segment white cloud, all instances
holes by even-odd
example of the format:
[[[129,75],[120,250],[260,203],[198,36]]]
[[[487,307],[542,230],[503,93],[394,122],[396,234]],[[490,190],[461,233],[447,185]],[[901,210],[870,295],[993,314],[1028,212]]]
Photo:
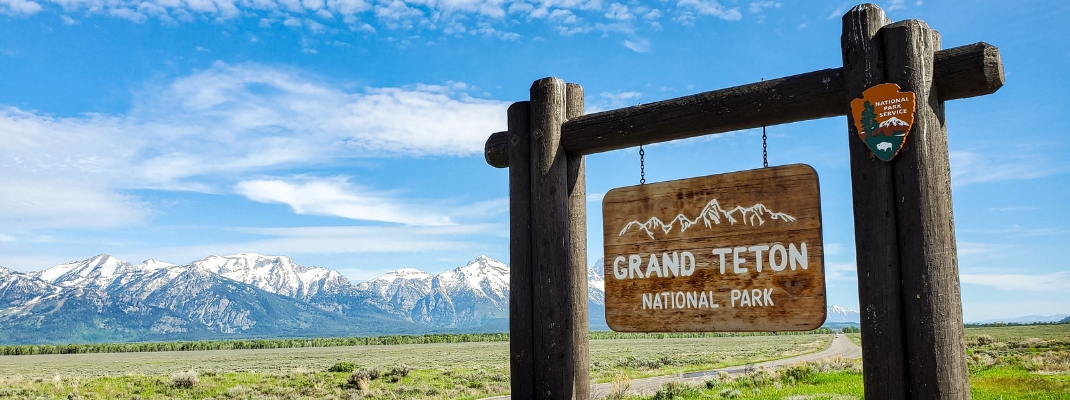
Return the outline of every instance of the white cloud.
[[[681,8],[689,8],[693,9],[701,15],[712,15],[725,20],[732,21],[740,20],[743,17],[738,8],[727,9],[715,0],[680,0],[676,5]]]
[[[23,0],[0,0],[0,14],[21,15],[30,15],[35,14],[43,10],[42,6],[38,2]]]
[[[54,9],[67,14],[81,11],[87,16],[105,16],[143,23],[153,18],[167,24],[208,20],[223,22],[239,19],[249,19],[266,28],[280,22],[293,29],[322,34],[330,34],[344,30],[374,32],[381,28],[392,30],[435,30],[451,36],[466,33],[498,37],[504,40],[515,40],[519,35],[508,31],[515,29],[517,21],[506,16],[545,20],[548,28],[563,35],[593,32],[612,33],[633,33],[636,29],[635,22],[640,16],[648,22],[642,24],[653,30],[661,30],[661,24],[653,21],[661,17],[663,12],[675,16],[673,20],[685,25],[693,25],[697,16],[710,15],[732,21],[743,18],[739,7],[726,8],[716,0],[680,0],[676,3],[662,3],[661,10],[652,8],[652,4],[615,2],[604,4],[601,0],[441,0],[161,0],[0,0],[0,14],[33,14],[55,5]],[[748,6],[751,12],[780,7],[782,3],[773,1],[755,1]],[[77,22],[65,14],[60,17],[66,23]],[[307,48],[305,52],[314,53],[316,48]]]
[[[587,112],[591,113],[611,109],[637,105],[642,95],[640,92],[633,91],[621,92],[602,92],[597,99],[592,99],[591,103],[588,107],[591,111]]]
[[[762,12],[766,8],[780,8],[783,4],[779,2],[769,1],[759,1],[757,2],[752,2],[747,10],[751,13],[757,13]]]
[[[847,10],[849,3],[844,2],[830,13],[830,14],[826,19],[830,20],[836,18],[841,18]]]
[[[95,114],[58,118],[9,107],[0,107],[0,181],[6,193],[0,197],[0,230],[76,227],[107,227],[135,224],[152,215],[148,207],[126,191],[132,189],[189,190],[214,193],[229,191],[236,182],[256,180],[252,175],[265,169],[316,165],[346,158],[388,156],[466,156],[481,153],[487,133],[503,130],[507,103],[470,98],[455,81],[448,86],[422,85],[400,88],[366,88],[356,91],[344,90],[299,72],[248,64],[234,66],[220,64],[157,88],[149,88],[135,99],[135,106],[128,114],[111,116]]]
[[[969,284],[981,285],[1003,290],[1048,291],[1063,291],[1070,290],[1070,271],[1061,271],[1059,272],[1044,274],[969,274],[963,273],[960,278],[962,283]]]
[[[1070,165],[1049,162],[1041,155],[1007,149],[1001,152],[992,153],[999,156],[983,155],[974,151],[965,150],[949,151],[951,168],[952,184],[956,188],[972,184],[1008,180],[1033,179],[1051,175],[1065,173],[1070,171]]]
[[[893,10],[904,9],[905,7],[905,0],[892,0],[891,3],[888,8],[889,11]]]
[[[825,274],[827,279],[831,281],[857,281],[857,267],[855,262],[825,262]]]
[[[418,204],[408,204],[404,201],[388,194],[380,193],[350,184],[347,179],[341,178],[331,179],[297,179],[297,182],[290,182],[279,179],[263,179],[238,182],[235,188],[237,193],[257,202],[287,204],[298,214],[337,216],[356,220],[377,221],[423,226],[448,225],[452,223],[449,217],[428,211],[426,206]]]
[[[626,40],[623,42],[624,46],[636,52],[641,53],[649,52],[650,46],[649,40],[642,38],[633,41],[631,40]]]
[[[506,228],[492,224],[475,224],[469,225],[432,226],[364,226],[265,228],[232,228],[233,231],[262,236],[266,238],[250,241],[169,248],[147,249],[146,253],[163,260],[194,260],[208,254],[233,254],[241,252],[255,252],[265,254],[284,254],[288,255],[313,254],[407,253],[420,252],[453,251],[477,248],[484,246],[476,239],[485,235],[501,235]]]
[[[634,14],[629,10],[628,6],[622,4],[614,2],[608,7],[604,16],[609,19],[623,21],[627,20],[631,20],[635,18]]]

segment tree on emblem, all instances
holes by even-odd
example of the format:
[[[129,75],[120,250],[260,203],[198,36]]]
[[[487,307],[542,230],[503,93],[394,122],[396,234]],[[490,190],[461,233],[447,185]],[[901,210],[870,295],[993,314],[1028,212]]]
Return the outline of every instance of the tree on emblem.
[[[863,105],[864,108],[861,114],[861,124],[866,135],[871,135],[879,129],[879,123],[877,120],[874,108],[870,101],[865,101]]]

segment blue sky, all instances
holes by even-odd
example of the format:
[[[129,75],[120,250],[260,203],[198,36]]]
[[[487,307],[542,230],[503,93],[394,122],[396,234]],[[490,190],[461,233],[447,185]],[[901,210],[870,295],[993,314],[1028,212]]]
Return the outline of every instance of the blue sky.
[[[359,282],[403,266],[436,272],[454,268],[481,254],[508,261],[507,171],[486,166],[481,151],[488,134],[505,129],[505,109],[511,102],[526,99],[531,81],[553,75],[584,86],[588,113],[840,66],[840,16],[854,4],[838,1],[616,0],[0,0],[0,265],[26,272],[103,253],[136,263],[148,258],[183,264],[209,255],[247,252],[288,255],[300,264],[330,267]],[[966,321],[1031,314],[1068,313],[1070,206],[1069,92],[1070,8],[1065,2],[927,1],[880,1],[892,20],[923,19],[942,34],[944,48],[985,41],[1001,48],[1008,84],[994,95],[947,103],[957,236]],[[769,127],[770,164],[807,163],[816,168],[821,180],[829,303],[858,308],[845,117]],[[645,174],[653,182],[761,167],[761,130],[750,130],[648,146]],[[601,254],[601,195],[610,189],[638,183],[638,149],[626,149],[588,157],[590,263]]]

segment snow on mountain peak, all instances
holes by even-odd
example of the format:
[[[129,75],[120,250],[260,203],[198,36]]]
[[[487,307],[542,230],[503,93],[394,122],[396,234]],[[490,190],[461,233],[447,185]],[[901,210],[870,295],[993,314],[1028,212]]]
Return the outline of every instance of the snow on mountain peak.
[[[887,120],[880,123],[878,127],[899,126],[909,126],[906,122],[899,119],[895,117],[892,117]]]
[[[858,311],[836,305],[828,305],[826,313],[826,322],[853,323],[860,323],[860,315]]]
[[[84,285],[89,281],[102,286],[108,284],[114,277],[134,266],[106,254],[101,254],[87,260],[81,261],[75,261],[55,266],[33,274],[34,277],[50,283],[66,286],[77,285]]]
[[[230,256],[210,256],[192,263],[192,265],[203,270],[221,275],[229,279],[253,285],[263,290],[282,295],[299,298],[306,300],[322,290],[329,290],[344,285],[348,285],[348,281],[336,271],[320,267],[309,267],[298,265],[286,256],[268,256],[255,253],[240,253]]]

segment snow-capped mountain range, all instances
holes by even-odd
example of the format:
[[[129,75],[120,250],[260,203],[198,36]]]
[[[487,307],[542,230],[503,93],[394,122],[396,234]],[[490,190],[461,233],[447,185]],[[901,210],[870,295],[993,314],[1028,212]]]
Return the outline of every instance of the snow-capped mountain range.
[[[483,255],[456,269],[434,274],[411,268],[398,269],[366,282],[352,284],[337,271],[321,267],[300,265],[287,257],[244,253],[228,256],[210,256],[182,266],[151,259],[135,265],[104,254],[85,260],[61,264],[39,271],[23,273],[0,267],[0,344],[185,340],[267,337],[291,337],[425,333],[430,332],[508,332],[509,266]],[[590,329],[607,331],[602,258],[588,269],[588,298]],[[859,324],[859,312],[831,304],[827,311],[828,324]]]
[[[320,267],[300,266],[287,257],[244,253],[228,256],[212,256],[181,266],[151,259],[135,265],[104,254],[86,260],[71,262],[34,272],[20,273],[0,266],[0,344],[104,341],[191,340],[239,337],[321,336],[439,332],[508,331],[509,268],[504,264],[483,255],[453,270],[432,274],[411,268],[398,269],[370,281],[353,285],[336,271]],[[600,269],[588,269],[591,329],[604,329],[604,289]]]

